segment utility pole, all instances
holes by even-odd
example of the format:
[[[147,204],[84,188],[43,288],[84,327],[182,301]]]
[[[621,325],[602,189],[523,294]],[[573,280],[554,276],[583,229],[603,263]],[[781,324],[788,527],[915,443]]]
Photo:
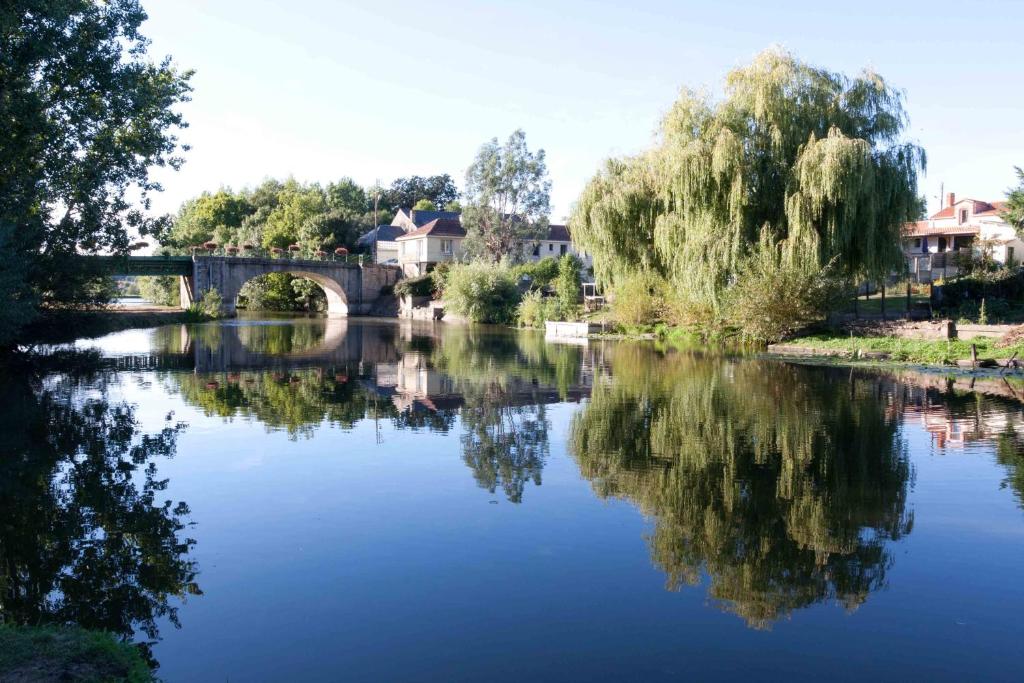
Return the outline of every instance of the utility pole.
[[[375,183],[374,214],[374,232],[373,249],[372,253],[373,257],[373,264],[376,264],[378,260],[378,249],[379,227],[377,214],[380,195],[380,182],[378,178]]]

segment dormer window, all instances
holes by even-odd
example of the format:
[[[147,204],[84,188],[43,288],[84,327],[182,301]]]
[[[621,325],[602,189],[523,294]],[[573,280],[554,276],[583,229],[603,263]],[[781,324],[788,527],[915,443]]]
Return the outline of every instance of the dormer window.
[[[968,220],[968,209],[962,208],[959,213],[959,223],[962,224],[966,223]]]

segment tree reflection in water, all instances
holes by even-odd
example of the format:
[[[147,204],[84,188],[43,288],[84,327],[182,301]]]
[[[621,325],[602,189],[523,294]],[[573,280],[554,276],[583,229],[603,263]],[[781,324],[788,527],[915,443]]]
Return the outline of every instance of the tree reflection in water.
[[[161,499],[169,481],[158,477],[156,460],[173,457],[181,425],[170,421],[157,433],[143,435],[130,404],[110,403],[91,378],[89,387],[79,387],[68,377],[52,376],[34,384],[11,382],[0,383],[5,409],[0,415],[0,535],[1,620],[18,624],[72,624],[109,631],[128,641],[143,633],[148,642],[141,645],[155,667],[148,647],[159,638],[158,621],[165,619],[178,627],[177,607],[171,602],[201,593],[195,581],[198,568],[189,555],[195,541],[183,535],[190,512],[186,503]]]
[[[596,382],[591,402],[572,419],[571,450],[598,495],[631,500],[653,519],[654,527],[648,538],[652,562],[666,574],[668,590],[700,583],[702,573],[709,575],[709,596],[723,609],[741,616],[751,627],[764,628],[798,608],[833,599],[851,611],[885,583],[892,559],[887,543],[911,532],[912,518],[905,505],[912,473],[899,429],[900,411],[891,405],[899,396],[886,393],[878,379],[864,379],[770,362],[716,360],[678,353],[662,356],[638,346],[619,346],[611,355],[612,376]]]

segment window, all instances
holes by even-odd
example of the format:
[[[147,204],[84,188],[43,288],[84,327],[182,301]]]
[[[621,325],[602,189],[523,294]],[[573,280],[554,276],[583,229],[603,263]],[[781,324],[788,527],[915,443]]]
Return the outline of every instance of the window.
[[[442,255],[448,255],[450,256],[453,252],[453,247],[452,240],[446,239],[441,241],[441,251]]]
[[[532,254],[534,256],[539,256],[540,252],[540,245],[539,243],[535,243],[533,247]]]
[[[965,208],[960,210],[960,214],[959,223],[962,224],[968,222],[968,210]]]
[[[560,246],[560,255],[565,255],[567,252],[567,245],[563,244],[561,245]]]
[[[1009,245],[1006,250],[1006,265],[1015,265],[1015,248]]]
[[[916,248],[920,248],[922,242],[921,238],[915,238],[913,242],[913,247]]]
[[[548,246],[549,253],[554,251],[554,247],[553,243],[549,243]]]

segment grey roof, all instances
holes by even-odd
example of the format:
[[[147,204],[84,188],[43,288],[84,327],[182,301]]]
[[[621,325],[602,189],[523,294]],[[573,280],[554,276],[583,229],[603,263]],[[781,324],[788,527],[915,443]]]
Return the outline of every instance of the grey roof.
[[[422,227],[435,220],[460,220],[460,212],[442,211],[411,210],[411,219],[417,227]]]
[[[393,241],[398,237],[405,234],[405,231],[398,227],[384,224],[379,226],[376,232],[376,238],[382,241]],[[358,237],[357,244],[361,246],[372,245],[375,238],[375,231],[371,230]]]

